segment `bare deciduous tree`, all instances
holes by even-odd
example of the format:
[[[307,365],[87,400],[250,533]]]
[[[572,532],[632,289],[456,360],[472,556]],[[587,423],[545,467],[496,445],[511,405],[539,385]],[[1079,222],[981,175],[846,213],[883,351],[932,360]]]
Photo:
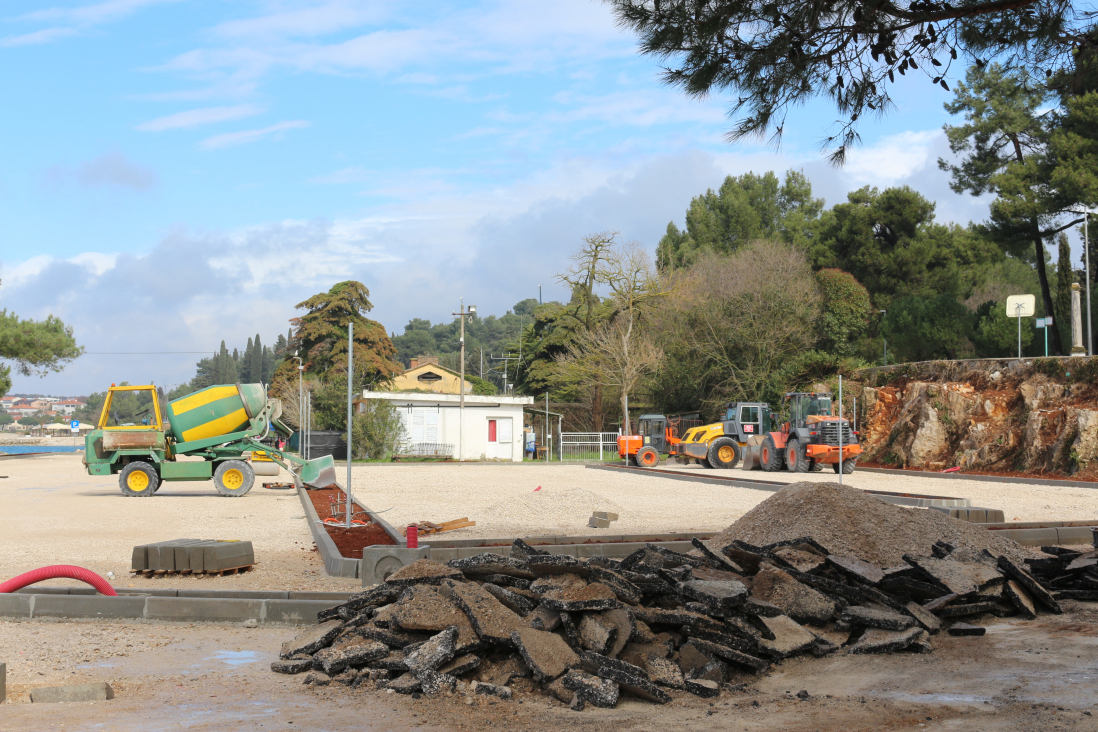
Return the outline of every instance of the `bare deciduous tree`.
[[[598,235],[599,255],[591,260],[590,283],[607,287],[612,308],[609,318],[604,322],[579,333],[567,354],[558,359],[567,374],[603,386],[619,388],[623,421],[623,430],[627,435],[630,430],[628,407],[629,398],[643,375],[657,368],[663,359],[663,352],[644,328],[646,312],[671,291],[661,282],[647,253],[639,244],[617,244],[612,235]],[[596,245],[589,236],[584,252],[588,252]],[[593,297],[593,290],[587,292]]]
[[[662,343],[675,344],[694,365],[695,378],[707,380],[708,407],[715,412],[725,400],[760,400],[772,378],[784,361],[813,347],[815,340],[815,323],[819,313],[820,297],[810,266],[803,252],[795,246],[773,241],[755,241],[730,255],[705,254],[688,270],[670,275],[675,295],[666,302],[655,321]]]

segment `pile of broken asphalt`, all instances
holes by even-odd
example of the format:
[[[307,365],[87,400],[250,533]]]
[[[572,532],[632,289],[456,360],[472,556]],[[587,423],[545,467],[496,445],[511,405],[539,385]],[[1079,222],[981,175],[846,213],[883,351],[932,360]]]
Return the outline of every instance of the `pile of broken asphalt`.
[[[509,557],[488,553],[443,564],[421,559],[319,616],[319,623],[285,644],[271,670],[289,674],[306,673],[305,684],[341,684],[406,694],[451,695],[457,691],[511,700],[515,693],[549,694],[577,709],[614,706],[622,693],[663,704],[682,694],[714,698],[787,658],[804,654],[932,652],[931,636],[943,630],[955,635],[983,635],[984,628],[969,622],[984,616],[1035,618],[1038,612],[1062,613],[1047,576],[1062,586],[1071,578],[1071,599],[1093,599],[1078,584],[1095,581],[1093,556],[1059,551],[1052,558],[1031,560],[1041,580],[1010,559],[937,543],[929,556],[905,556],[902,566],[882,568],[852,557],[835,555],[809,537],[761,547],[735,542],[717,555],[696,539],[697,555],[679,553],[651,544],[622,560],[549,555],[516,540]]]

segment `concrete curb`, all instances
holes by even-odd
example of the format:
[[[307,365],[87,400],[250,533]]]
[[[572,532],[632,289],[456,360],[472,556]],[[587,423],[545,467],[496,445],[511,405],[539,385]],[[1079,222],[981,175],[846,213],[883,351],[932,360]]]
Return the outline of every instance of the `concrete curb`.
[[[1098,482],[1090,481],[1075,481],[1056,479],[1040,479],[1003,476],[993,476],[959,473],[920,472],[882,468],[864,467],[859,466],[857,471],[912,477],[992,482],[1001,483],[1016,483],[1034,485],[1042,485],[1060,487],[1076,487],[1098,489]]]
[[[323,560],[326,572],[329,576],[353,578],[359,578],[359,568],[361,560],[344,558],[323,526],[303,486],[298,486],[297,491],[312,535]]]
[[[614,471],[625,471],[632,474],[650,477],[661,477],[679,480],[776,492],[790,484],[777,481],[753,480],[738,478],[714,476],[694,476],[668,470],[627,467],[622,465],[612,465],[601,464],[585,466],[589,469],[598,469]],[[866,490],[862,492],[889,503],[911,507],[925,508],[934,507],[964,508],[971,506],[971,499],[908,493]]]
[[[1010,539],[1024,546],[1095,545],[1094,527],[1098,527],[1098,520],[1088,521],[1009,522],[977,524],[983,528]]]
[[[123,595],[118,597],[78,594],[37,594],[9,593],[0,595],[0,616],[31,619],[40,618],[90,618],[135,619],[196,622],[238,622],[254,620],[262,624],[308,624],[316,622],[318,613],[344,602],[346,598],[321,600],[171,597],[144,595]]]
[[[181,597],[196,599],[206,598],[217,599],[251,599],[332,601],[341,602],[348,600],[353,593],[349,592],[313,592],[279,591],[223,590],[159,589],[140,590],[128,588],[115,588],[118,595],[123,596]],[[87,586],[65,587],[36,587],[32,586],[23,588],[11,594],[42,595],[79,595],[83,596],[98,595],[95,589]]]

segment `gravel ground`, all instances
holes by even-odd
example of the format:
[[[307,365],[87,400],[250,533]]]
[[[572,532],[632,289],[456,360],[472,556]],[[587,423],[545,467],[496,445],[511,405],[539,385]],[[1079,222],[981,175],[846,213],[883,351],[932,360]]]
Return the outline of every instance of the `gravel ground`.
[[[296,494],[257,487],[241,500],[219,497],[208,482],[170,482],[149,500],[122,497],[115,477],[88,477],[77,454],[0,460],[0,541],[0,580],[49,564],[75,564],[103,574],[114,572],[116,586],[238,589],[353,590],[355,580],[325,577]],[[395,527],[426,520],[440,522],[468,516],[478,526],[446,533],[446,539],[531,537],[550,534],[599,535],[722,531],[773,492],[584,468],[580,465],[490,464],[357,465],[353,470],[355,497],[373,510],[389,510],[382,515]],[[1098,520],[1098,493],[1085,489],[856,473],[844,479],[852,487],[970,498],[978,506],[1005,509],[1008,520]],[[143,543],[188,537],[252,540],[259,563],[251,573],[223,578],[135,578],[128,574],[132,546]],[[834,481],[834,474],[749,473],[735,469],[720,474],[776,481]],[[621,515],[608,531],[585,526],[593,510],[615,511]],[[695,475],[713,475],[702,467],[675,467]],[[72,585],[72,580],[53,580],[53,585]]]
[[[969,498],[976,507],[1003,509],[1007,521],[1080,520],[1098,520],[1098,483],[1092,488],[1078,488],[1018,483],[1004,483],[959,479],[941,479],[917,476],[899,476],[878,473],[856,472],[843,477],[844,484],[865,490],[919,493],[929,495]],[[796,474],[787,472],[769,473],[736,469],[728,471],[711,471],[700,466],[679,466],[671,463],[668,469],[693,475],[704,475],[718,473],[723,476],[790,483],[806,481],[813,482],[835,482],[838,476],[831,470],[818,473]]]
[[[326,576],[312,540],[299,499],[294,491],[255,488],[244,498],[219,497],[210,482],[175,482],[166,484],[153,498],[127,498],[120,493],[117,477],[87,476],[78,454],[3,460],[0,465],[0,514],[0,580],[46,565],[67,564],[82,566],[104,575],[114,572],[113,585],[120,587],[159,587],[208,589],[353,590],[357,581]],[[236,576],[143,578],[128,575],[134,545],[179,538],[236,539],[252,541],[258,563],[253,570]],[[60,578],[43,584],[69,586],[80,583]],[[275,478],[257,478],[257,482],[280,480]]]

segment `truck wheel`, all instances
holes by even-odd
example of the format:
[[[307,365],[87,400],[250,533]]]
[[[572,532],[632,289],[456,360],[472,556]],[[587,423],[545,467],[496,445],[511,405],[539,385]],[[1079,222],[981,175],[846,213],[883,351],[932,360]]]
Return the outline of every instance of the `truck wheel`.
[[[787,469],[791,472],[804,473],[809,471],[809,461],[807,457],[806,445],[802,445],[798,439],[790,439],[787,443],[785,451]]]
[[[856,460],[844,460],[842,464],[842,474],[851,474],[855,471]],[[837,462],[832,464],[832,468],[835,473],[839,473],[839,463]]]
[[[781,470],[782,464],[782,454],[776,447],[772,437],[768,435],[764,440],[760,450],[760,459],[762,470],[766,472],[776,472]]]
[[[707,469],[714,469],[714,465],[710,462],[708,458],[701,458],[697,459],[698,464],[702,466]]]
[[[217,468],[214,474],[213,481],[217,492],[224,496],[233,497],[243,496],[250,491],[254,482],[254,474],[250,466],[247,462],[239,460],[228,460],[221,463]]]
[[[158,488],[160,481],[155,469],[151,464],[141,461],[134,461],[125,466],[119,475],[119,481],[122,494],[128,497],[143,497],[152,496]]]
[[[740,450],[738,444],[730,438],[726,437],[716,438],[710,445],[707,455],[708,461],[712,467],[720,469],[730,469],[736,467],[740,459]]]
[[[654,448],[647,446],[640,449],[636,455],[636,462],[641,467],[649,468],[656,467],[659,462],[659,454]]]
[[[822,472],[823,468],[823,464],[815,460],[811,460],[810,463],[811,463],[810,472]]]

